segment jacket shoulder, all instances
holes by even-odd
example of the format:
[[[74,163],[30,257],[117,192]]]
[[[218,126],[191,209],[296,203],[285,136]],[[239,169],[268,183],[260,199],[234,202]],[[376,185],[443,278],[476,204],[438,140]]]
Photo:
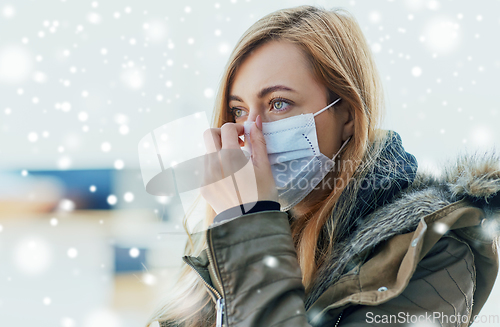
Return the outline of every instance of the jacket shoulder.
[[[446,319],[452,316],[460,315],[461,319],[466,320],[472,316],[474,303],[474,312],[479,312],[482,306],[478,306],[474,299],[474,293],[476,289],[476,273],[473,253],[468,244],[454,235],[452,231],[441,238],[418,264],[408,284],[398,296],[376,306],[358,305],[352,305],[344,310],[341,319],[341,326],[357,326],[369,323],[395,323],[388,326],[398,326],[403,323],[415,322],[420,315],[428,315],[436,325],[447,326]]]

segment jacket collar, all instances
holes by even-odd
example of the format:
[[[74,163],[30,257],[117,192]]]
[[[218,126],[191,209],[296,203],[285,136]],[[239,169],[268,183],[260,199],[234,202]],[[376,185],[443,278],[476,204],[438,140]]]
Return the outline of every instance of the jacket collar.
[[[355,199],[357,210],[348,220],[350,228],[343,239],[333,247],[333,251],[323,265],[319,267],[316,279],[311,289],[306,296],[306,310],[310,307],[325,290],[360,261],[364,261],[372,249],[377,245],[395,235],[414,231],[423,217],[452,203],[465,198],[484,210],[487,218],[500,218],[500,198],[499,194],[500,188],[500,155],[494,150],[480,154],[476,152],[472,154],[464,153],[442,165],[441,173],[437,176],[422,170],[417,170],[417,163],[414,156],[404,150],[399,134],[393,131],[393,136],[387,144],[379,160],[383,161],[369,176],[374,182]],[[330,219],[336,219],[335,209]],[[339,199],[346,200],[343,193]],[[391,170],[385,170],[388,166]]]
[[[361,183],[359,191],[355,198],[354,210],[349,213],[349,219],[351,223],[347,232],[351,232],[351,227],[360,226],[363,222],[365,217],[371,213],[377,208],[389,203],[392,199],[413,182],[416,176],[418,165],[416,158],[411,154],[405,151],[400,135],[394,131],[389,131],[391,133],[380,154],[376,159],[377,162]],[[351,201],[349,189],[353,186],[350,183],[339,199],[340,202]],[[338,212],[336,209],[340,206],[336,206],[332,214],[331,219],[338,217]]]

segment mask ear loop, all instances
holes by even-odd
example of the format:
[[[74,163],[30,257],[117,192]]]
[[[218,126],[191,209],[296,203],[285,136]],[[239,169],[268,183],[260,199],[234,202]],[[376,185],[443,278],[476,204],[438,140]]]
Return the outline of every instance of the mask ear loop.
[[[336,155],[340,153],[344,147],[349,141],[352,137],[352,134],[343,144],[339,150]]]
[[[340,96],[339,98],[324,108],[313,114],[313,116],[315,116],[321,113],[326,110],[330,107],[332,106],[340,100],[341,100]]]
[[[335,154],[331,160],[332,164],[331,168],[329,169],[333,169],[335,165],[335,160],[337,156],[341,157],[339,155],[342,150],[348,142],[349,142],[352,137],[352,134],[343,144],[336,154]]]

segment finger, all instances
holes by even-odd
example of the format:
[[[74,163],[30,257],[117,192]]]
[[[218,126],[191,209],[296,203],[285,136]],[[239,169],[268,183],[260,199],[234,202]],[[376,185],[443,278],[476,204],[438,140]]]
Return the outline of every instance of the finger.
[[[243,125],[235,123],[226,123],[220,128],[221,134],[222,149],[240,149],[239,136],[244,134],[244,130]]]
[[[227,123],[221,126],[221,136],[222,146],[221,153],[220,151],[223,170],[224,175],[227,176],[231,175],[235,173],[245,166],[249,159],[246,157],[241,148],[239,135],[243,135],[244,131],[243,125],[235,123]]]
[[[261,130],[257,127],[257,123],[261,123],[260,115],[256,118],[256,123],[252,124],[250,132],[250,137],[252,145],[252,160],[254,164],[260,167],[270,166],[268,157],[267,152],[267,148],[265,139],[263,134]]]
[[[203,181],[202,185],[206,186],[215,183],[220,180],[224,178],[224,177],[220,160],[219,152],[212,152],[204,155],[204,166],[203,175],[202,179]]]
[[[220,128],[210,128],[206,130],[205,131],[203,135],[205,146],[207,153],[218,152],[221,148],[222,144],[221,143],[221,133]]]
[[[223,177],[222,167],[220,161],[219,152],[221,148],[220,133],[220,129],[216,128],[208,128],[203,134],[205,146],[208,153],[204,156],[205,162],[204,160],[205,167],[203,181],[204,179],[203,185],[209,185],[218,181],[222,179]]]
[[[247,212],[255,205],[259,198],[256,171],[253,164],[250,160],[247,160],[246,165],[234,174],[234,175],[238,191],[239,191],[242,202],[244,206],[245,212]]]

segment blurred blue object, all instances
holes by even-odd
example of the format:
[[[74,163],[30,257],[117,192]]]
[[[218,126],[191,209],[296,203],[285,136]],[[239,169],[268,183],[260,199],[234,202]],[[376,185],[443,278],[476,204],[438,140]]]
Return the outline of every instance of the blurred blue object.
[[[146,248],[141,248],[121,247],[114,244],[115,260],[115,273],[120,273],[136,271],[142,271],[146,262]],[[135,254],[133,258],[131,254]]]
[[[37,170],[23,171],[19,170],[5,171],[0,171],[0,202],[27,210],[44,212],[57,211],[88,210],[130,210],[143,209],[150,210],[155,213],[160,221],[168,221],[173,205],[178,203],[179,197],[175,197],[176,201],[170,201],[147,193],[144,186],[140,169],[79,169],[77,170]],[[110,196],[114,197],[113,201],[107,202]]]
[[[107,201],[107,198],[112,192],[114,180],[114,170],[108,169],[89,169],[87,170],[45,170],[29,171],[28,179],[30,175],[35,176],[50,176],[58,179],[64,188],[63,198],[71,200],[75,205],[74,209],[77,210],[87,209],[92,210],[108,210],[113,209]],[[91,185],[95,187],[95,191],[90,190]]]

